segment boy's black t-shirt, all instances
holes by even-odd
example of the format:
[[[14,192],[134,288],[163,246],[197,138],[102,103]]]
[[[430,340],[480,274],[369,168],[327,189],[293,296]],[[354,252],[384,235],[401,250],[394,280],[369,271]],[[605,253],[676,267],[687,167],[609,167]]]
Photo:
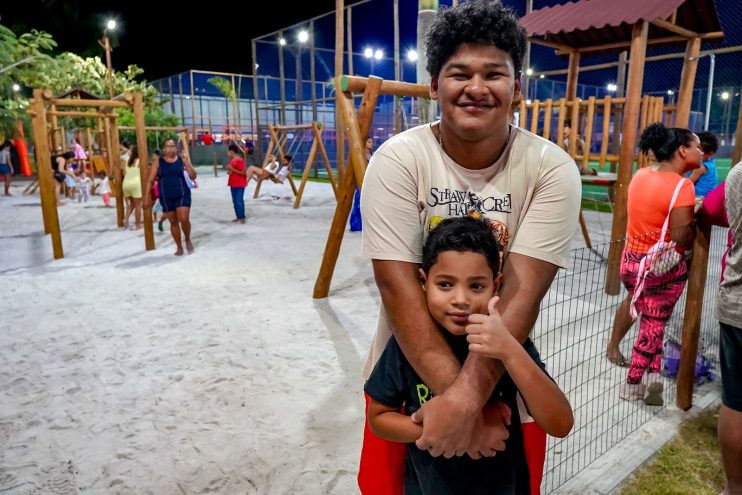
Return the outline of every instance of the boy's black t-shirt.
[[[467,456],[451,458],[435,457],[420,449],[413,443],[408,444],[405,469],[405,494],[437,495],[452,494],[490,495],[495,494],[510,495],[530,493],[529,474],[524,452],[522,431],[516,399],[517,389],[508,375],[504,373],[491,397],[505,403],[511,410],[511,424],[507,427],[510,435],[506,443],[506,450],[493,457],[474,460]],[[422,404],[434,397],[429,389],[414,371],[402,352],[395,338],[391,337],[365,386],[365,390],[369,397],[386,406],[405,409],[405,414],[410,415],[419,409]],[[462,363],[468,353],[468,345],[465,338],[448,336],[455,354]],[[546,370],[532,341],[527,339],[523,346],[538,366]]]

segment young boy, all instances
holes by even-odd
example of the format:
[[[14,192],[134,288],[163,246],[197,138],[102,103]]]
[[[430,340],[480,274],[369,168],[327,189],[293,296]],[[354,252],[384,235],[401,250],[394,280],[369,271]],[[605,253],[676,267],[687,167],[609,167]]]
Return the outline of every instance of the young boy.
[[[700,147],[703,153],[703,160],[700,167],[687,174],[687,176],[695,185],[695,193],[696,197],[705,198],[710,191],[717,187],[718,178],[714,159],[712,159],[718,149],[719,143],[717,136],[709,132],[697,132],[700,142]]]
[[[242,157],[242,153],[236,144],[230,144],[227,153],[229,160],[227,167],[228,179],[228,186],[230,187],[233,206],[236,218],[231,222],[245,224],[245,214],[244,193],[247,183],[245,162]]]
[[[111,207],[110,201],[111,191],[110,183],[109,178],[103,170],[98,173],[98,177],[100,180],[98,187],[98,192],[101,196],[105,207]]]
[[[463,362],[470,351],[503,362],[507,373],[499,382],[492,396],[513,411],[518,411],[516,392],[520,394],[537,424],[552,436],[563,437],[571,430],[573,423],[572,411],[567,399],[543,369],[535,347],[528,338],[522,347],[505,326],[496,308],[500,274],[500,248],[487,222],[468,216],[443,220],[430,234],[423,248],[423,257],[419,275],[430,313],[439,326],[458,359]],[[493,457],[475,460],[467,456],[450,458],[434,457],[413,444],[422,434],[422,426],[413,422],[410,416],[432,397],[430,390],[417,375],[403,354],[396,339],[392,336],[366,384],[365,390],[369,397],[368,421],[371,431],[377,436],[390,441],[408,443],[404,478],[404,494],[439,494],[530,494],[530,484],[518,414],[512,414],[507,449]]]
[[[82,170],[79,174],[78,183],[79,181],[79,193],[78,202],[87,202],[89,198],[91,183],[91,179],[87,177],[86,171]]]

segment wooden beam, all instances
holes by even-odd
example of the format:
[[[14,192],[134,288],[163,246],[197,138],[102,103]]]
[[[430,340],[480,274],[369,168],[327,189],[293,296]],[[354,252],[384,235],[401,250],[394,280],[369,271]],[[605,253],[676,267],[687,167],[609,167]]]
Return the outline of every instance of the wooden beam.
[[[415,84],[396,81],[382,81],[379,95],[391,95],[424,98],[430,98],[430,93],[429,86],[422,84]],[[366,85],[370,78],[342,75],[340,85],[340,92],[351,92],[360,93],[365,91]]]
[[[315,283],[313,294],[314,299],[324,298],[328,296],[331,282],[351,209],[357,178],[352,169],[349,168],[343,176],[338,192],[338,201],[328,237],[319,274]],[[383,81],[378,78],[370,78],[366,87],[362,101],[358,111],[356,122],[360,129],[356,129],[357,134],[348,134],[349,139],[363,139],[364,144],[368,135],[373,119],[373,114]],[[344,95],[341,89],[341,76],[335,79],[336,92]],[[348,99],[348,104],[352,104],[352,99]]]
[[[627,218],[627,190],[632,176],[643,80],[648,31],[649,25],[647,21],[639,21],[632,27],[632,43],[630,55],[626,101],[623,110],[623,125],[619,165],[615,190],[615,201],[607,270],[606,275],[605,288],[606,294],[617,295],[620,291],[620,260],[626,234]]]
[[[675,127],[686,128],[688,125],[691,108],[692,98],[699,58],[701,43],[701,39],[697,37],[688,40],[681,78],[677,102],[677,112],[675,116]]]
[[[47,116],[62,117],[76,117],[91,118],[114,117],[118,116],[115,114],[111,114],[99,112],[70,111],[53,111],[51,110],[47,112]]]
[[[528,38],[528,41],[531,43],[552,48],[556,50],[560,50],[565,52],[565,54],[573,50],[573,48],[567,45],[562,44],[550,41],[533,36]]]
[[[343,74],[344,31],[344,0],[335,0],[335,46],[334,77],[337,78]],[[345,147],[344,130],[341,122],[339,106],[341,95],[336,92],[335,99],[336,144],[336,167],[338,175],[338,179],[342,181],[343,168],[345,153]],[[348,72],[352,75],[352,55],[351,34],[349,31],[349,47],[348,54],[349,68]],[[349,26],[350,28],[351,9],[348,9]]]
[[[687,29],[667,21],[660,18],[658,18],[650,22],[654,25],[658,27],[687,38],[695,38],[699,37],[699,33]]]
[[[32,108],[35,113],[32,121],[37,163],[38,182],[40,187],[42,214],[45,225],[45,231],[51,235],[54,260],[64,258],[59,221],[56,203],[58,199],[55,194],[51,164],[51,151],[49,150],[46,126],[46,111],[41,90],[34,89],[34,103]]]
[[[179,127],[157,126],[144,126],[145,131],[153,131],[174,132],[178,133],[183,132],[189,129],[186,127]],[[120,126],[118,130],[136,131],[137,127],[135,126]]]
[[[149,167],[148,163],[149,155],[147,144],[144,120],[144,106],[141,92],[134,93],[134,102],[133,106],[136,131],[135,130],[138,150],[140,158],[140,177],[142,185],[146,186],[149,177]],[[151,205],[147,208],[143,208],[143,212],[145,248],[147,251],[154,250],[155,246],[152,219]],[[143,186],[142,194],[150,194],[150,190],[144,190]]]
[[[569,57],[569,62],[567,75],[566,100],[574,100],[577,96],[577,84],[579,72],[580,52],[572,51]],[[573,126],[577,126],[577,122],[573,122]]]
[[[130,107],[129,103],[125,101],[107,100],[94,100],[72,99],[57,99],[53,98],[49,100],[50,104],[60,107],[97,107],[126,108]]]
[[[682,346],[677,381],[677,388],[676,403],[677,407],[685,411],[691,409],[701,320],[703,308],[704,291],[707,275],[709,245],[711,230],[710,226],[700,225],[697,230],[693,245],[691,259],[689,266],[686,301],[682,326]]]
[[[119,129],[117,123],[117,119],[111,117],[110,122],[110,140],[111,150],[109,153],[109,166],[113,171],[119,186],[117,191],[116,200],[116,223],[118,227],[124,227],[124,210],[123,206],[124,201],[123,192],[123,167],[129,165],[122,163],[119,151],[120,147],[119,134]],[[147,161],[149,157],[140,155],[140,164]],[[142,186],[142,191],[144,195],[144,189]],[[146,182],[141,183],[146,185]]]

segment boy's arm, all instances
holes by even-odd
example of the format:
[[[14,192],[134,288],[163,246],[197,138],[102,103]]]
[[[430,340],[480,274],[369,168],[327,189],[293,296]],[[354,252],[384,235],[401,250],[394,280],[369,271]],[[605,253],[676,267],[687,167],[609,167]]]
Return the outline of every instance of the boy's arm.
[[[497,308],[499,297],[493,297],[488,304],[488,315],[471,315],[466,329],[471,355],[478,355],[482,358],[496,359],[501,362],[522,395],[536,421],[548,434],[558,437],[566,437],[573,425],[572,411],[568,401],[556,384],[537,365],[509,329]]]
[[[422,434],[422,426],[416,424],[411,421],[410,417],[399,412],[399,408],[395,408],[384,405],[370,398],[367,417],[370,430],[377,436],[383,439],[394,442],[407,443],[416,441]]]
[[[555,437],[564,438],[571,430],[574,423],[572,409],[566,397],[556,384],[533,360],[523,347],[512,337],[512,343],[503,362],[506,369],[528,407],[529,412],[539,426],[548,434]]]

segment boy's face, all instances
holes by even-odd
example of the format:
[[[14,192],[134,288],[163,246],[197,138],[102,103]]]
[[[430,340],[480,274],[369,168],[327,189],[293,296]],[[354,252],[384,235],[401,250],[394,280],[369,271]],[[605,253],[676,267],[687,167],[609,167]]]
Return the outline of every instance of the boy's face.
[[[502,128],[507,124],[513,99],[520,93],[520,80],[516,77],[512,59],[508,53],[494,46],[462,44],[444,64],[438,76],[431,79],[431,97],[438,101],[441,111],[441,118],[458,137],[466,141],[478,141],[490,137],[493,129]]]
[[[436,262],[427,275],[420,269],[420,276],[430,312],[436,322],[454,335],[464,335],[470,314],[488,314],[487,304],[497,290],[497,282],[483,254],[470,252],[444,251],[439,254]]]

